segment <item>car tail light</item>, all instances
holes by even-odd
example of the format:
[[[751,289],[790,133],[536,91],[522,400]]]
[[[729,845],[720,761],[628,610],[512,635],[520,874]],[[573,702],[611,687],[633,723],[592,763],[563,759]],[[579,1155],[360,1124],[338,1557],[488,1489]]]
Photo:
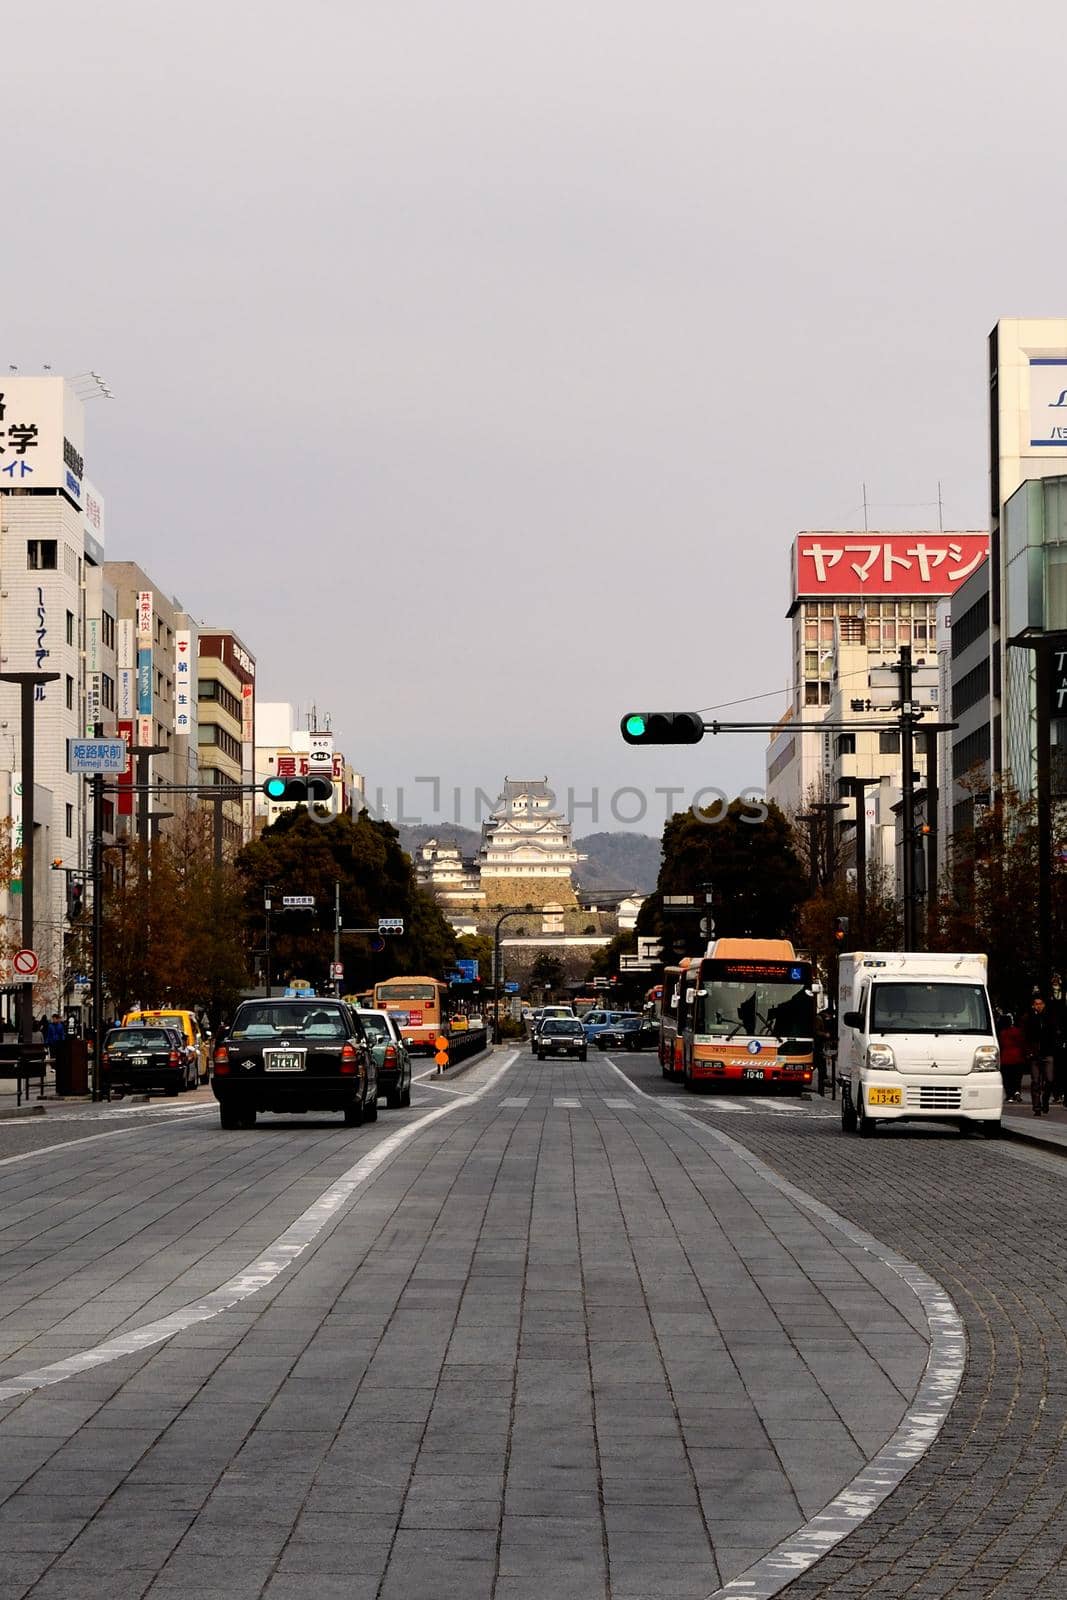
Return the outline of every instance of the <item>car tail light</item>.
[[[346,1042],[342,1048],[340,1066],[340,1072],[345,1075],[355,1075],[358,1067],[358,1053],[354,1045],[350,1042]]]
[[[220,1046],[214,1051],[213,1058],[214,1067],[217,1074],[227,1074],[230,1069],[228,1048],[224,1046]]]
[[[104,1050],[101,1055],[101,1067],[105,1070],[109,1068],[110,1060],[110,1055],[108,1051]]]
[[[175,1066],[179,1065],[180,1060],[178,1052],[175,1050],[170,1050],[168,1060],[170,1066]]]
[[[386,1048],[384,1053],[383,1062],[387,1067],[395,1067],[397,1064],[397,1053],[395,1045],[390,1044]]]

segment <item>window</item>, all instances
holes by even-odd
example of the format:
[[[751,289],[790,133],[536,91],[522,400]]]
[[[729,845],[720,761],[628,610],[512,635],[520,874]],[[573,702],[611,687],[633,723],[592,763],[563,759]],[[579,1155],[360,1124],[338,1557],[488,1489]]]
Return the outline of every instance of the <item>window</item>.
[[[831,701],[831,684],[826,681],[820,683],[820,704],[825,705],[829,705]]]
[[[102,643],[107,648],[115,648],[115,617],[103,610],[102,615]]]
[[[65,807],[65,818],[66,838],[73,838],[74,811],[73,804],[67,803]]]
[[[882,730],[879,735],[879,753],[885,755],[895,755],[900,754],[900,736],[898,732]]]
[[[819,702],[819,682],[810,680],[805,682],[805,690],[804,701],[805,705],[817,705]]]
[[[32,570],[57,570],[57,540],[28,540],[27,545],[27,569]]]
[[[69,647],[75,645],[75,636],[74,632],[75,620],[74,615],[69,609],[66,613],[66,642]]]
[[[107,709],[114,710],[115,702],[115,684],[113,679],[106,674],[102,674],[101,681],[101,694],[103,706]]]
[[[990,665],[989,658],[985,657],[968,673],[963,676],[954,686],[952,694],[952,707],[954,716],[960,715],[988,696],[990,680]]]
[[[72,676],[66,674],[65,685],[65,701],[67,710],[73,710],[74,704],[74,680]]]
[[[854,755],[856,752],[856,738],[855,734],[843,734],[839,736],[837,744],[837,751],[838,757],[849,755]]]

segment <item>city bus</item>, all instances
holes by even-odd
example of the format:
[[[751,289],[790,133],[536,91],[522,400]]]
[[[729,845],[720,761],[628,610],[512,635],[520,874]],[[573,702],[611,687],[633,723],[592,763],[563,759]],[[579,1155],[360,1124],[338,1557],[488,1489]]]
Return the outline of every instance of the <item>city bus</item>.
[[[444,1006],[447,984],[435,978],[420,976],[390,978],[374,985],[374,1008],[390,1012],[395,1016],[405,1041],[411,1051],[432,1054],[435,1048],[434,1042],[442,1027]]]
[[[707,1083],[782,1086],[797,1094],[812,1085],[816,1002],[810,962],[797,956],[790,941],[724,937],[714,942],[703,957],[694,957],[665,970],[660,1025],[660,1059],[663,1076],[681,1078],[688,1089]]]

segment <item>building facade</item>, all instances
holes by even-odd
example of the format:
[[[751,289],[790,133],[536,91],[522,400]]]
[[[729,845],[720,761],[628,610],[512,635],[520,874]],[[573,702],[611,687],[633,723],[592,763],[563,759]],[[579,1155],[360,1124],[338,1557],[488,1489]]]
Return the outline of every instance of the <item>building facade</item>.
[[[571,827],[562,813],[554,809],[555,797],[545,780],[505,779],[501,801],[482,825],[482,841],[478,856],[479,879],[488,907],[529,904],[572,907],[578,904],[573,884],[573,871],[582,858],[574,848]]]
[[[256,741],[254,750],[255,792],[255,826],[257,830],[273,823],[285,812],[294,809],[294,802],[280,803],[263,794],[262,785],[270,778],[306,778],[314,771],[327,775],[325,759],[313,767],[312,738],[329,740],[328,774],[333,785],[332,794],[324,804],[327,814],[357,817],[365,806],[365,778],[345,755],[332,747],[332,734],[298,726],[298,718],[291,703],[265,702],[256,706]]]
[[[197,655],[197,747],[200,781],[206,791],[213,787],[252,785],[253,779],[255,736],[255,660],[234,631],[204,627],[200,630]],[[251,793],[233,795],[218,803],[207,794],[200,802],[218,816],[224,853],[233,854],[253,836],[254,798]]]

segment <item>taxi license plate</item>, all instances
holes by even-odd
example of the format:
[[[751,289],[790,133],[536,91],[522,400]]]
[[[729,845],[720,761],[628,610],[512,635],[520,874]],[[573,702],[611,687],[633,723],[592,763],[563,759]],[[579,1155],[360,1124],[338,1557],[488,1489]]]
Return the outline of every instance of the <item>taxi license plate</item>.
[[[867,1102],[871,1105],[898,1106],[902,1103],[902,1090],[898,1087],[879,1087],[871,1086],[867,1092]]]
[[[148,1057],[145,1055],[134,1055],[130,1057],[130,1066],[144,1066],[148,1065]]]
[[[303,1069],[303,1054],[296,1052],[264,1051],[264,1069],[268,1072],[282,1072],[299,1071]]]
[[[764,1069],[747,1067],[742,1069],[742,1079],[753,1079],[760,1080],[764,1079],[765,1074]]]

